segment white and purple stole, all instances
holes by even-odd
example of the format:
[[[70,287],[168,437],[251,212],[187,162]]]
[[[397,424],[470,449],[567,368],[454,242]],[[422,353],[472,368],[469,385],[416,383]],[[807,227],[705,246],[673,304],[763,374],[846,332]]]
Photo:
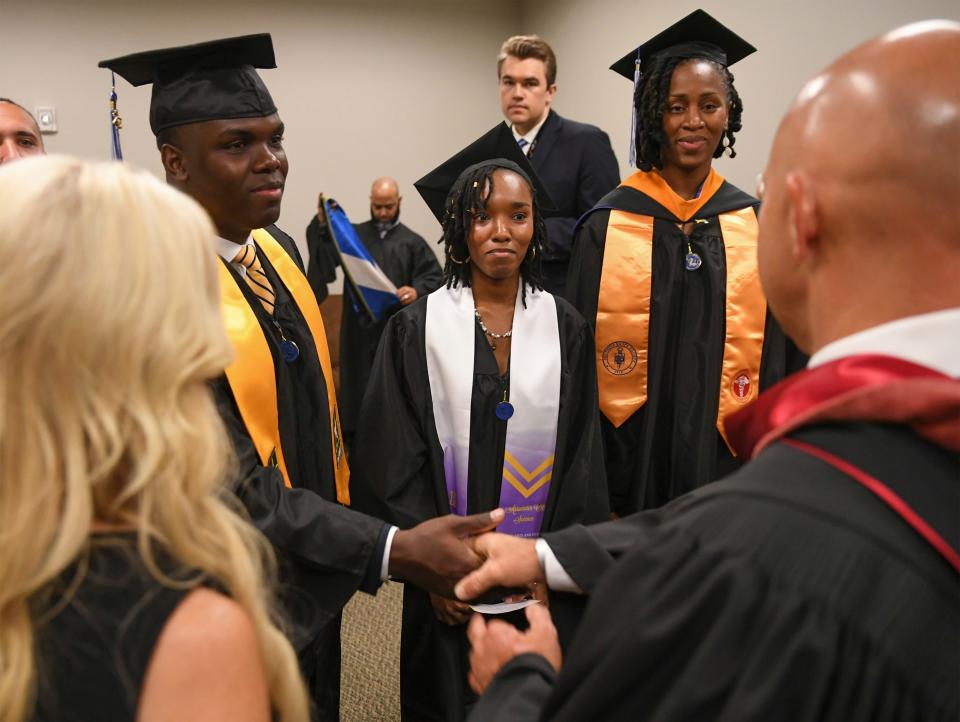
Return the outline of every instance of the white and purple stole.
[[[512,329],[510,363],[510,402],[514,408],[514,415],[506,423],[491,415],[490,424],[507,423],[507,429],[500,498],[500,504],[507,514],[498,531],[518,536],[532,537],[539,536],[552,478],[556,444],[561,374],[560,342],[555,298],[545,291],[527,292],[525,309],[518,291]],[[473,293],[469,287],[442,288],[428,295],[425,337],[427,366],[437,433],[444,456],[445,479],[450,511],[460,515],[466,515],[471,408],[474,374],[475,325]]]

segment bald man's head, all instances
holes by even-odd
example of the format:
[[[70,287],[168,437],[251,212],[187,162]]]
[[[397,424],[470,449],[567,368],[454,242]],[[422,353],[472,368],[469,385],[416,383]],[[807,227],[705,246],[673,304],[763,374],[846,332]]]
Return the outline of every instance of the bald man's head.
[[[775,314],[798,343],[808,352],[841,335],[907,315],[959,305],[960,230],[960,63],[960,24],[944,20],[911,24],[862,45],[841,58],[804,86],[778,129],[765,177],[765,201],[761,215],[760,274]]]
[[[387,177],[381,177],[374,181],[371,190],[370,200],[371,206],[371,217],[376,222],[384,224],[391,224],[399,219],[400,200],[398,184],[394,179]]]

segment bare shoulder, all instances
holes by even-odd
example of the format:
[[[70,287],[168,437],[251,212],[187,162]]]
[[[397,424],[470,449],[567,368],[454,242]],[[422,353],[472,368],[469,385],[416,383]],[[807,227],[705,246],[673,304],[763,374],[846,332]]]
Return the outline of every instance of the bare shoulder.
[[[161,722],[197,719],[227,719],[253,722],[270,720],[270,706],[265,673],[253,620],[239,604],[225,595],[206,588],[199,588],[189,593],[175,610],[162,631],[150,660],[141,692],[138,714],[138,722]]]
[[[256,634],[252,619],[238,603],[229,597],[206,587],[200,587],[190,592],[175,610],[160,636],[155,657],[162,651],[165,645],[176,645],[177,651],[201,654],[239,646],[248,642],[256,644]]]

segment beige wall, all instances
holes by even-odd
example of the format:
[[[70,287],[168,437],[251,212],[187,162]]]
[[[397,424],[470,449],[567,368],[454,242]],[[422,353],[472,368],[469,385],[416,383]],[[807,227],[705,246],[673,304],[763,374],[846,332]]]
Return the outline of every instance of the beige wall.
[[[440,228],[412,186],[414,181],[500,120],[496,94],[495,57],[503,38],[518,22],[513,3],[487,2],[482,13],[466,2],[315,2],[289,0],[266,3],[243,0],[168,0],[164,2],[69,2],[65,0],[0,0],[4,39],[0,49],[0,95],[13,98],[31,110],[40,104],[57,107],[60,133],[45,138],[47,150],[103,159],[109,158],[108,96],[110,72],[96,68],[98,60],[136,51],[200,41],[222,36],[268,31],[273,35],[279,69],[261,71],[285,123],[290,170],[280,225],[304,246],[304,228],[315,210],[318,190],[338,198],[355,221],[367,219],[370,182],[378,175],[394,175],[402,185],[404,220],[431,242],[439,238]],[[159,159],[147,121],[150,87],[133,88],[118,78],[119,105],[124,122],[122,138],[125,159],[161,175]]]
[[[524,32],[537,31],[550,42],[558,56],[558,93],[555,103],[558,112],[600,126],[609,133],[624,175],[632,170],[627,167],[632,84],[606,68],[641,42],[700,6],[756,46],[758,52],[731,68],[744,105],[743,128],[736,139],[737,158],[722,158],[716,168],[730,180],[752,194],[757,174],[762,171],[780,118],[804,82],[830,61],[861,42],[907,22],[936,17],[960,20],[960,4],[955,0],[697,0],[660,2],[629,0],[533,0],[525,4],[521,19]],[[850,122],[867,125],[871,121],[850,108]]]
[[[291,168],[280,224],[300,242],[320,190],[338,198],[355,221],[366,219],[369,182],[380,173],[394,175],[402,184],[404,221],[433,242],[440,230],[412,186],[413,181],[499,120],[494,61],[501,40],[514,32],[538,32],[552,43],[559,57],[557,112],[598,125],[609,132],[624,175],[627,169],[631,85],[605,68],[644,39],[700,5],[758,46],[759,52],[733,68],[745,105],[744,126],[737,143],[738,158],[720,161],[721,172],[749,191],[763,166],[778,119],[804,80],[835,56],[871,36],[913,19],[940,16],[960,19],[960,7],[955,0],[765,0],[681,0],[658,3],[634,0],[482,0],[422,0],[331,2],[303,0],[193,0],[126,2],[115,0],[0,0],[0,96],[11,97],[28,107],[55,105],[61,132],[46,139],[48,150],[98,158],[109,158],[107,115],[108,73],[95,67],[98,60],[129,52],[266,30],[273,34],[279,69],[262,72],[287,125],[286,142]],[[150,88],[133,88],[119,80],[120,106],[126,124],[122,136],[126,159],[160,174],[159,160],[146,122]],[[870,123],[851,108],[851,123]]]

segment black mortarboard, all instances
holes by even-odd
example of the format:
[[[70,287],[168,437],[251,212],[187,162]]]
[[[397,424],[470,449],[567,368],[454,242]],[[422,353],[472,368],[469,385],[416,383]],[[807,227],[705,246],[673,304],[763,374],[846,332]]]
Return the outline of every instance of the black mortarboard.
[[[638,56],[642,67],[653,55],[664,54],[674,57],[695,57],[704,56],[728,67],[755,52],[756,48],[715,19],[702,9],[698,9],[636,48],[609,67],[614,71],[630,80],[634,80]]]
[[[150,127],[155,135],[166,128],[192,123],[218,119],[264,117],[276,113],[276,106],[255,68],[276,68],[271,36],[265,33],[217,40],[185,46],[141,52],[100,62],[98,67],[109,68],[135,86],[153,83],[150,111]]]
[[[413,184],[439,222],[443,225],[447,198],[451,189],[461,174],[475,166],[495,161],[507,161],[501,166],[509,168],[508,163],[518,167],[528,176],[536,191],[536,201],[541,212],[555,210],[553,202],[527,157],[520,148],[509,127],[501,121],[492,129],[420,179]]]

